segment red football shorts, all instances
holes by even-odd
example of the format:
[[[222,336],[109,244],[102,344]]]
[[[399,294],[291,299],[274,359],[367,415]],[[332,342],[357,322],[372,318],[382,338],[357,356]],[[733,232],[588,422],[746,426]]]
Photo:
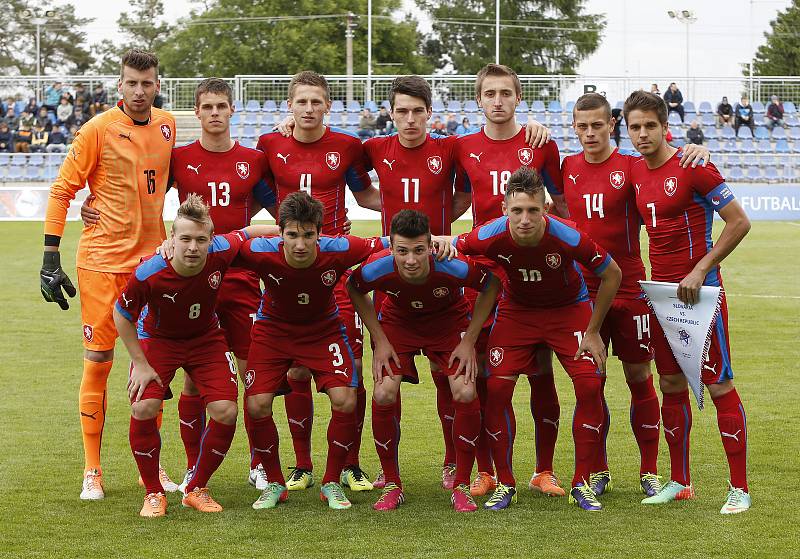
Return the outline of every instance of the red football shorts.
[[[329,388],[341,386],[355,388],[359,383],[359,373],[355,368],[355,357],[344,325],[338,318],[309,325],[278,323],[268,320],[257,320],[253,327],[248,366],[245,376],[245,387],[247,396],[265,393],[286,394],[289,390],[286,374],[289,368],[303,366],[311,370],[318,392],[324,392]]]
[[[224,331],[228,346],[238,358],[247,360],[251,337],[251,329],[260,304],[262,294],[258,277],[254,273],[234,268],[228,270],[224,277],[218,297],[216,311],[220,324]]]
[[[574,356],[579,346],[579,339],[585,331],[591,317],[592,309],[591,302],[582,302],[558,308],[532,308],[519,306],[504,300],[499,304],[496,320],[488,340],[487,359],[488,375],[493,376],[512,376],[522,374],[534,374],[538,371],[536,355],[541,348],[536,345],[545,345],[552,349],[571,378],[583,375],[590,375],[594,376],[602,374],[590,356],[586,355],[575,361]]]
[[[728,330],[728,313],[725,295],[723,291],[719,313],[712,328],[711,342],[708,353],[702,367],[701,378],[703,383],[707,385],[720,383],[733,378]],[[675,358],[664,333],[654,313],[651,312],[650,321],[652,345],[655,353],[655,360],[658,373],[662,375],[670,375],[683,374]]]
[[[644,363],[653,359],[653,352],[651,348],[650,310],[644,299],[614,299],[601,328],[601,335],[607,347],[611,341],[613,352],[623,363]]]
[[[355,311],[347,291],[346,284],[352,272],[348,269],[341,277],[334,290],[334,297],[339,310],[339,317],[344,324],[346,329],[346,333],[352,349],[355,359],[361,359],[363,355],[363,325],[360,318]]]
[[[192,339],[147,338],[138,340],[149,363],[161,378],[163,386],[159,386],[156,382],[149,383],[141,399],[164,399],[165,394],[178,368],[183,368],[197,387],[205,404],[220,400],[236,401],[238,396],[238,386],[233,357],[230,352],[222,330],[216,327],[207,333]]]

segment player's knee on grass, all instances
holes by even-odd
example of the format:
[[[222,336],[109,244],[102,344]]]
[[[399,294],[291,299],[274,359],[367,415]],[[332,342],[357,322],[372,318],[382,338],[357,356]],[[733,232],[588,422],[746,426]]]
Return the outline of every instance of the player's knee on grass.
[[[462,403],[466,404],[472,402],[477,397],[477,393],[475,383],[471,382],[467,384],[464,384],[462,376],[457,377],[451,376],[448,377],[454,402]]]
[[[207,407],[208,413],[216,422],[228,425],[232,425],[236,423],[238,408],[235,401],[227,400],[217,400],[219,401],[210,402]]]
[[[199,391],[189,375],[184,373],[184,386],[181,392],[187,396],[198,396],[200,395]]]
[[[247,396],[246,399],[247,410],[251,418],[255,420],[272,415],[272,405],[274,397],[274,394],[264,393],[266,394],[258,394]]]
[[[676,374],[672,375],[659,375],[659,386],[662,393],[676,393],[685,391],[688,387],[688,384],[683,374]]]
[[[652,375],[650,361],[647,361],[642,363],[631,363],[623,362],[622,364],[625,377],[627,382],[632,383],[640,383],[645,381]]]
[[[382,382],[374,385],[373,394],[373,399],[377,405],[385,406],[396,402],[400,386],[400,380],[396,382],[385,376]]]
[[[707,385],[710,394],[712,399],[716,399],[720,397],[734,389],[734,385],[732,380],[726,380],[720,383],[712,384]]]
[[[93,362],[102,363],[112,361],[114,357],[114,349],[103,351],[97,351],[85,349],[84,354],[85,359]]]
[[[331,402],[331,407],[333,411],[344,413],[351,413],[355,411],[356,402],[357,400],[355,388],[345,387],[333,387],[328,389],[327,392]]]
[[[292,367],[287,373],[288,377],[294,380],[299,381],[306,381],[311,379],[311,373],[309,369],[305,367]]]
[[[141,421],[155,418],[159,414],[163,400],[157,399],[146,399],[133,403],[131,406],[131,413],[134,418]]]

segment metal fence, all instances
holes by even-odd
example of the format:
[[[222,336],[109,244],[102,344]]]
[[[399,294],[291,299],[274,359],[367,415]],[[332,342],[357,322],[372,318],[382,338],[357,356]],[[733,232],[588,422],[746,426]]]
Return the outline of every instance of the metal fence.
[[[714,107],[724,94],[734,104],[741,94],[748,94],[751,100],[767,103],[771,95],[775,94],[788,101],[800,102],[800,77],[766,77],[690,78],[688,82],[674,77],[652,76],[625,77],[619,76],[563,75],[541,76],[520,76],[523,98],[526,102],[559,100],[563,106],[588,90],[604,92],[613,105],[624,100],[631,91],[642,88],[649,90],[651,83],[657,83],[663,93],[671,81],[677,81],[685,99],[695,102],[710,101]],[[0,98],[26,99],[33,97],[42,98],[45,87],[57,80],[71,87],[80,82],[90,94],[95,84],[100,83],[109,91],[109,103],[116,99],[117,75],[81,75],[73,76],[18,77],[14,76],[0,77]],[[392,80],[397,76],[327,76],[333,98],[344,101],[352,99],[361,102],[372,100],[379,102],[388,98]],[[228,79],[234,88],[237,99],[244,101],[255,100],[261,103],[267,100],[281,101],[287,97],[287,88],[291,75],[267,75],[261,76],[239,75]],[[435,99],[441,101],[474,99],[475,76],[432,76],[425,76],[431,84]],[[180,111],[193,109],[194,90],[202,77],[188,78],[162,78],[161,83],[167,109]]]

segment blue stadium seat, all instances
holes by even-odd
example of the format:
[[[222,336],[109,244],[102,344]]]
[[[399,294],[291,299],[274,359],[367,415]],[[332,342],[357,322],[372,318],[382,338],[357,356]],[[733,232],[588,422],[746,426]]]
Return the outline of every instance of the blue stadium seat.
[[[684,101],[683,105],[685,113],[697,113],[694,103],[691,101]]]
[[[772,146],[769,140],[764,139],[758,141],[756,145],[756,151],[763,153],[772,153],[773,151]]]
[[[777,127],[772,130],[772,139],[775,140],[780,139],[784,139],[787,137],[786,130],[782,127]]]
[[[785,139],[776,141],[775,150],[776,153],[791,153],[791,150],[787,141]],[[794,143],[797,145],[797,142]]]
[[[432,104],[432,108],[433,112],[437,112],[440,113],[445,111],[445,107],[444,103],[440,100],[436,99],[438,100],[433,100]]]
[[[27,164],[28,164],[28,168],[32,166],[42,168],[45,164],[45,159],[44,154],[40,153],[34,153],[29,156]]]
[[[796,127],[794,128],[790,128],[788,136],[794,141],[796,141],[800,140],[800,127]]]
[[[737,166],[742,166],[742,158],[740,154],[731,154],[726,157],[726,164],[728,167]]]
[[[50,182],[54,181],[57,178],[59,169],[58,167],[51,166],[47,166],[44,170],[43,177],[42,175],[43,180]]]
[[[548,116],[548,120],[549,126],[554,127],[562,127],[564,124],[564,120],[562,115],[559,111],[558,113],[552,113]]]
[[[245,138],[253,138],[257,137],[257,132],[255,126],[251,126],[245,125],[240,136],[240,137]]]
[[[672,126],[678,126],[682,124],[682,122],[679,115],[678,114],[674,112],[670,112],[668,118],[668,124]]]
[[[254,126],[258,124],[259,118],[259,114],[255,112],[246,112],[244,115],[244,125],[250,125]]]
[[[373,101],[366,101],[364,105],[365,108],[369,109],[372,113],[376,113],[378,111],[378,107],[376,103]]]
[[[24,100],[19,100],[14,103],[14,111],[16,116],[19,116],[26,106],[27,104]]]
[[[471,99],[467,100],[464,104],[463,109],[465,113],[475,113],[479,111],[479,108],[476,101]]]
[[[752,154],[745,154],[742,158],[742,165],[746,167],[759,166],[759,160],[756,155]]]
[[[263,111],[266,112],[277,112],[278,108],[276,102],[273,100],[267,99],[269,100],[265,100],[263,107]]]
[[[796,114],[789,114],[785,113],[784,117],[784,121],[788,126],[792,127],[796,127],[800,126],[800,120]]]
[[[722,151],[722,149],[720,143],[717,139],[713,138],[714,139],[710,139],[707,143],[707,148],[713,153]]]
[[[797,111],[796,107],[794,103],[790,101],[783,102],[784,106],[784,113],[785,115],[790,114],[795,114]]]
[[[359,115],[356,113],[348,113],[345,122],[345,126],[356,126],[357,128],[359,121]]]
[[[261,123],[263,129],[269,130],[277,124],[277,122],[275,114],[271,112],[263,115]]]
[[[772,166],[768,166],[764,168],[764,178],[769,182],[779,182],[781,179],[777,171],[776,167]]]
[[[536,100],[531,103],[531,110],[534,112],[541,112],[541,113],[545,112],[545,106],[543,101],[540,100]]]
[[[237,111],[241,112],[244,108],[243,102],[240,100],[234,100],[233,106],[235,111]]]
[[[359,113],[361,110],[361,104],[356,100],[352,100],[347,103],[347,109],[346,107],[347,112],[352,113]]]
[[[754,142],[751,138],[746,138],[741,141],[739,148],[741,152],[746,153],[755,153],[756,149]]]
[[[241,121],[241,113],[235,111],[231,118],[230,122],[231,126],[235,126],[239,124]]]
[[[704,101],[699,104],[697,112],[704,115],[713,113],[713,109],[711,104],[707,101]]]
[[[257,143],[255,139],[256,138],[246,138],[241,141],[240,142],[240,146],[241,145],[248,148],[255,149]]]
[[[516,112],[519,113],[526,113],[530,112],[530,109],[528,103],[524,100],[522,100],[518,106],[516,108]]]
[[[615,105],[614,104],[614,108],[622,110],[624,105],[624,101],[617,101]]]
[[[628,138],[623,138],[621,142],[620,148],[622,149],[629,150],[635,150],[631,140]]]
[[[571,152],[576,153],[582,151],[582,146],[577,138],[573,138],[569,140],[567,146],[567,150]],[[624,140],[623,143],[624,145]]]
[[[765,126],[756,127],[754,138],[758,140],[769,139],[769,132]],[[740,132],[742,132],[743,128],[744,127],[740,128]]]
[[[566,147],[564,141],[560,138],[556,138],[555,141],[556,145],[558,148],[559,152],[564,152]]]
[[[245,107],[245,111],[250,112],[260,112],[261,108],[261,104],[256,100],[251,99],[247,101]]]
[[[391,110],[391,104],[389,100],[384,100],[381,102],[381,106],[385,107],[387,110],[387,111]]]
[[[462,110],[461,102],[457,100],[450,100],[447,105],[447,111],[449,112],[460,113]]]
[[[548,103],[547,110],[550,113],[561,113],[563,109],[559,100],[552,100]]]
[[[760,167],[755,166],[753,167],[748,167],[746,175],[747,179],[756,180],[756,181],[762,179],[762,172]]]
[[[724,140],[734,139],[735,137],[735,133],[733,129],[734,128],[726,127],[728,126],[722,128],[720,137]]]
[[[759,101],[753,101],[752,104],[753,112],[757,115],[761,115],[765,113],[765,107],[763,103]]]
[[[526,125],[529,117],[528,114],[522,113],[517,113],[515,114],[516,120],[516,122],[521,125]]]
[[[751,138],[753,137],[753,133],[748,126],[741,126],[736,134],[738,138]]]
[[[23,179],[23,168],[19,166],[12,166],[8,168],[7,180],[12,181],[19,181]]]
[[[28,166],[26,169],[24,177],[27,180],[33,181],[37,181],[41,180],[42,171],[42,167],[38,167]]]
[[[565,112],[570,113],[570,115],[573,111],[575,105],[575,101],[568,101],[565,108]]]
[[[734,140],[729,139],[724,141],[721,146],[721,152],[726,153],[732,153],[740,151]]]
[[[718,137],[718,132],[715,126],[707,126],[706,127],[702,127],[703,133],[706,140],[715,139]]]
[[[13,166],[23,166],[27,163],[27,158],[25,154],[21,153],[16,153],[11,156],[10,165]]]
[[[342,101],[340,100],[335,100],[333,101],[332,102],[330,112],[333,113],[340,113],[344,112],[344,105]]]
[[[279,111],[280,113],[284,113],[288,112],[288,101],[286,100],[282,100],[279,106]]]
[[[764,155],[762,154],[760,158],[760,163],[762,167],[769,166],[776,166],[776,157],[771,154]]]
[[[710,126],[715,127],[716,124],[714,115],[712,114],[703,114],[700,118],[700,122],[701,122],[703,126]]]
[[[684,139],[685,135],[682,128],[673,126],[674,127],[670,127],[670,130],[674,139]]]
[[[686,141],[682,138],[674,138],[673,136],[673,140],[671,144],[674,147],[679,149],[685,146],[686,145]]]
[[[732,181],[742,181],[745,177],[744,173],[741,167],[734,166],[734,167],[729,168],[728,173],[726,179]]]

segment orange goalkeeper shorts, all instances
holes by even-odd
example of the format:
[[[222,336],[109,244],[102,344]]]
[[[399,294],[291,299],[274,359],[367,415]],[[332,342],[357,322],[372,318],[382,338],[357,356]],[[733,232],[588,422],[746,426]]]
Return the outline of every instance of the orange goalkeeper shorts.
[[[88,350],[97,351],[107,351],[113,349],[118,335],[113,319],[113,310],[115,302],[127,284],[131,273],[119,273],[101,272],[78,268],[77,273],[80,298],[84,347]]]

